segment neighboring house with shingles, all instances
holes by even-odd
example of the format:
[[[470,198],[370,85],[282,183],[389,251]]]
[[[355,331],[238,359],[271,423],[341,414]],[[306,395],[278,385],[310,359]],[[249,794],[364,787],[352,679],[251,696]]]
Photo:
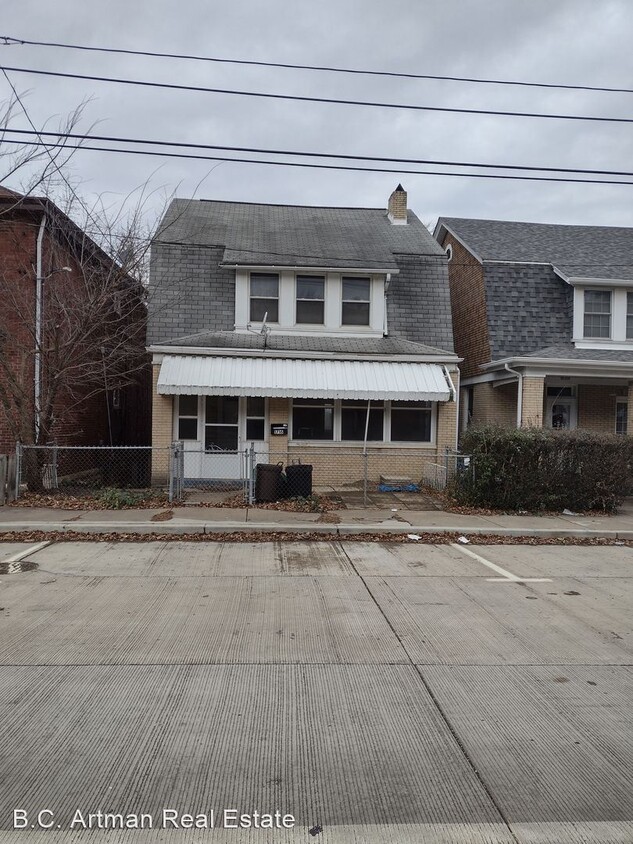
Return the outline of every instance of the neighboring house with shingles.
[[[543,224],[440,217],[435,230],[436,239],[448,253],[455,349],[462,359],[462,424],[498,422],[509,425],[584,429],[612,433],[633,433],[633,268],[633,229],[625,228]]]
[[[214,478],[213,461],[220,452],[237,452],[254,444],[260,463],[279,456],[313,462],[320,447],[324,456],[317,483],[345,480],[344,453],[361,452],[366,441],[370,453],[405,454],[399,473],[419,472],[421,460],[433,461],[456,441],[456,385],[458,356],[454,355],[446,256],[417,217],[406,206],[406,192],[399,186],[390,198],[388,209],[291,206],[198,200],[173,200],[151,245],[149,343],[154,369],[153,444],[164,448],[177,439],[194,458],[185,462],[188,477]],[[154,482],[164,479],[165,468],[156,456]]]

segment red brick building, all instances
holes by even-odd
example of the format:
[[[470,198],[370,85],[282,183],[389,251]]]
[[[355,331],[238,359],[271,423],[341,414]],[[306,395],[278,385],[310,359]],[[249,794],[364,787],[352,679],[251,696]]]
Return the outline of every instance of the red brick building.
[[[16,442],[85,445],[141,445],[149,443],[151,389],[144,352],[146,317],[142,286],[134,280],[48,198],[22,195],[0,186],[0,453],[12,452]]]

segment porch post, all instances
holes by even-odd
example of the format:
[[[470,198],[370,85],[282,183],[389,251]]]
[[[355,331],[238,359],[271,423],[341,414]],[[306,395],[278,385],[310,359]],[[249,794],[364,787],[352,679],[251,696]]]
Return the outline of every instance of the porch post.
[[[633,380],[628,385],[628,394],[627,417],[627,433],[629,436],[633,436]]]
[[[152,418],[152,477],[151,481],[153,486],[167,485],[169,478],[169,471],[171,456],[171,445],[173,437],[172,429],[173,425],[172,416],[173,400],[172,396],[160,395],[157,390],[157,385],[160,368],[160,364],[153,364]]]
[[[524,376],[522,380],[522,412],[521,427],[535,427],[542,428],[544,415],[544,391],[545,377]]]

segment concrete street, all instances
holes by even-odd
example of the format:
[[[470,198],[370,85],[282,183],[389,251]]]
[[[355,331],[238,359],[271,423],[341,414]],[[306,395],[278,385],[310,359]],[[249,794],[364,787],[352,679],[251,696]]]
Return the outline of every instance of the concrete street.
[[[0,543],[0,808],[0,841],[58,844],[80,840],[111,842],[262,842],[526,844],[633,842],[633,550],[627,547],[442,546],[339,542],[311,543],[57,543],[38,548],[27,543]],[[224,809],[295,816],[293,829],[222,829]],[[152,830],[83,829],[76,810],[84,820],[100,812],[150,817]],[[163,810],[214,818],[215,829],[196,831],[163,823]],[[14,808],[29,820],[26,830],[11,831]]]

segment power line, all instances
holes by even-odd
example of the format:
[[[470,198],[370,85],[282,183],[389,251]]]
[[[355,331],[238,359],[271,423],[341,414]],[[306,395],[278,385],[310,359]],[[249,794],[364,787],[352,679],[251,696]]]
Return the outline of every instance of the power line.
[[[50,77],[129,85],[152,88],[245,97],[323,104],[331,104],[362,107],[473,115],[529,118],[629,124],[633,123],[633,118],[541,113],[537,112],[504,111],[498,110],[392,103],[319,97],[206,87],[121,78],[40,70],[36,69],[4,66],[0,69],[8,72],[30,74]]]
[[[4,132],[15,135],[36,135],[40,138],[46,137],[96,141],[194,149],[252,153],[266,155],[280,155],[301,157],[412,164],[460,167],[472,167],[490,169],[566,173],[592,175],[627,176],[633,177],[633,171],[600,170],[529,165],[518,165],[426,159],[404,158],[350,154],[324,153],[319,152],[206,144],[198,143],[124,137],[66,132],[38,131],[10,128],[5,128]]]
[[[10,36],[0,36],[5,46],[21,45],[51,47],[83,51],[162,58],[179,59],[202,62],[324,72],[332,73],[439,81],[461,82],[477,84],[516,86],[537,88],[617,93],[633,93],[633,89],[613,87],[533,82],[526,81],[440,75],[338,67],[334,66],[308,65],[263,61],[225,58],[195,55],[137,50],[51,42],[34,41],[15,38]]]
[[[156,157],[249,164],[342,171],[349,171],[431,176],[525,181],[606,185],[633,185],[633,181],[610,179],[595,179],[537,176],[483,173],[461,173],[446,171],[415,170],[402,168],[386,168],[282,161],[215,156],[210,156],[152,150],[125,149],[110,147],[88,146],[84,145],[70,146],[66,144],[48,144],[42,141],[21,141],[17,140],[13,142],[25,146],[47,146],[51,148],[64,148],[79,151],[93,151],[134,155],[148,155]]]

